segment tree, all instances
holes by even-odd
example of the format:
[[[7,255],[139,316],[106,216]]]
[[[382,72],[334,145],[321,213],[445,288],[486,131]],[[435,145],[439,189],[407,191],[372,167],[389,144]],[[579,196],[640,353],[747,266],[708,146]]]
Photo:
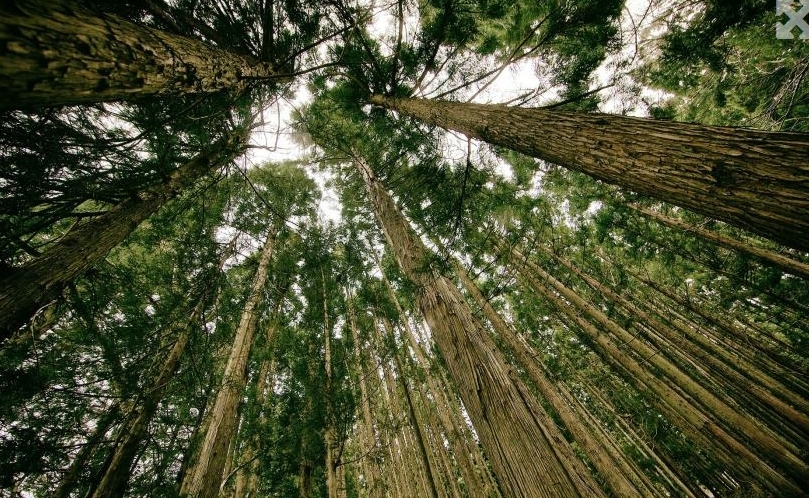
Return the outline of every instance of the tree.
[[[259,317],[259,304],[277,237],[278,228],[267,235],[261,251],[258,264],[250,291],[245,303],[233,343],[223,375],[221,385],[210,413],[211,420],[195,457],[195,463],[186,475],[181,488],[181,493],[195,497],[213,497],[218,496],[228,455],[228,448],[232,441],[237,427],[237,411],[247,379],[247,364]]]
[[[127,199],[99,217],[75,227],[54,247],[19,268],[12,269],[0,281],[0,320],[3,324],[0,334],[0,340],[7,339],[41,308],[55,298],[67,284],[102,260],[111,249],[119,244],[142,222],[168,201],[179,195],[201,177],[211,172],[243,150],[246,133],[244,129],[234,131],[218,141],[208,150],[202,152],[172,173],[163,184],[138,193],[134,198]]]
[[[239,94],[247,90],[252,81],[277,78],[277,73],[270,63],[252,61],[245,57],[208,45],[197,40],[141,26],[112,14],[95,13],[71,3],[28,2],[24,5],[7,3],[0,17],[0,40],[10,48],[0,59],[0,75],[7,82],[0,105],[0,109],[20,109],[46,106],[126,100],[139,96],[221,92],[230,91]]]
[[[612,115],[573,113],[549,110],[416,99],[405,99],[373,95],[369,102],[413,117],[429,124],[459,131],[469,136],[585,173],[597,179],[733,224],[800,250],[809,250],[809,206],[807,202],[805,160],[809,146],[807,134],[769,132],[705,126]]]
[[[380,225],[402,270],[420,289],[417,298],[421,309],[430,326],[434,338],[460,391],[463,400],[502,486],[514,496],[529,496],[585,494],[601,494],[599,489],[569,449],[551,421],[543,411],[537,412],[522,394],[525,388],[521,381],[510,374],[504,360],[479,322],[474,318],[456,287],[445,278],[423,267],[428,260],[426,250],[410,229],[388,195],[379,184],[370,168],[355,156],[355,166],[363,179]]]

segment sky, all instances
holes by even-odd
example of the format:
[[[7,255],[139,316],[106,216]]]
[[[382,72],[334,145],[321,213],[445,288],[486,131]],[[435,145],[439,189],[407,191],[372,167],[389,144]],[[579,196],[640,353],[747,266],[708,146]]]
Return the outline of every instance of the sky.
[[[614,87],[603,91],[600,109],[607,113],[624,113],[637,116],[648,115],[648,104],[657,104],[666,98],[666,93],[642,87],[639,95],[626,90],[635,84],[628,73],[642,62],[644,53],[648,56],[649,46],[645,39],[657,37],[662,33],[653,24],[654,19],[664,13],[668,2],[649,0],[627,0],[621,22],[622,50],[610,55],[595,72],[591,89],[613,83]],[[264,125],[254,131],[251,137],[251,145],[258,147],[248,151],[246,166],[278,161],[303,159],[309,152],[294,140],[289,124],[290,113],[310,101],[312,96],[302,82],[295,90],[295,97],[292,101],[280,100],[264,110],[263,117]],[[536,60],[524,59],[506,69],[473,99],[476,103],[497,103],[506,102],[518,95],[538,87],[541,83]],[[341,210],[337,192],[327,185],[332,175],[308,167],[307,171],[321,189],[323,195],[318,211],[321,220],[339,222]],[[392,54],[396,27],[395,8],[376,11],[369,32],[379,40],[382,54]],[[450,133],[444,141],[446,157],[457,159],[466,155],[466,138]],[[416,15],[411,14],[404,25],[404,39],[418,30]],[[557,97],[556,92],[550,91],[542,97],[550,102]],[[619,75],[615,69],[623,65]],[[473,94],[476,88],[469,91],[468,95]],[[506,176],[508,171],[499,171]]]

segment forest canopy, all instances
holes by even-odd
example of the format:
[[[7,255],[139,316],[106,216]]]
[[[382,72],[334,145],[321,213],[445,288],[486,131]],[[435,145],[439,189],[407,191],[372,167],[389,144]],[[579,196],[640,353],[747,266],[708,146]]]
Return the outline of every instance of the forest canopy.
[[[366,0],[128,0],[8,1],[0,10],[0,497],[443,497],[805,497],[809,466],[809,46],[803,39],[776,38],[776,25],[794,18],[761,1],[577,0]]]

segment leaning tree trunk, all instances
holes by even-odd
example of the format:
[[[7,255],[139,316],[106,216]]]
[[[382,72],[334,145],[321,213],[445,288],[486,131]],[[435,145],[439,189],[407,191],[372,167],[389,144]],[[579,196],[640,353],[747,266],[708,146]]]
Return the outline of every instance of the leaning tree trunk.
[[[262,292],[266,282],[268,268],[273,251],[275,232],[267,236],[252,284],[251,289],[244,306],[218,394],[211,411],[208,427],[193,464],[184,478],[181,488],[181,493],[192,498],[213,498],[218,496],[228,455],[228,448],[237,428],[237,411],[247,380],[247,363],[258,321],[258,308],[262,298]]]
[[[13,334],[23,325],[42,307],[58,296],[67,284],[91,268],[100,261],[115,247],[124,241],[139,224],[194,182],[220,164],[229,151],[236,150],[234,146],[243,143],[245,136],[241,133],[231,133],[224,139],[216,143],[212,149],[201,153],[173,172],[163,184],[141,192],[135,197],[125,200],[104,214],[73,229],[48,251],[0,278],[0,342]]]
[[[138,25],[111,14],[93,12],[70,3],[36,0],[32,2],[4,2],[0,10],[0,62],[0,78],[5,89],[0,96],[0,109],[19,109],[68,104],[80,104],[122,100],[145,95],[169,95],[219,92],[227,89],[239,94],[247,88],[250,81],[274,78],[275,73],[269,64],[253,62],[243,57],[193,39]]]
[[[691,233],[716,244],[750,256],[764,263],[778,268],[786,272],[800,277],[809,281],[809,264],[788,257],[770,250],[756,246],[710,230],[693,225],[679,219],[668,216],[655,210],[634,204],[627,204],[627,207],[636,211],[665,226]]]
[[[451,262],[461,282],[504,343],[512,352],[520,367],[524,369],[529,378],[557,415],[598,471],[600,475],[617,496],[627,497],[654,494],[645,477],[629,465],[625,455],[609,454],[607,442],[598,440],[599,433],[590,428],[577,416],[572,407],[564,400],[557,387],[543,372],[537,359],[537,354],[519,338],[514,330],[500,315],[482,293],[459,260],[451,255]]]
[[[673,122],[614,115],[578,113],[549,110],[416,99],[395,98],[373,95],[371,102],[441,127],[446,128],[568,168],[585,173],[593,177],[746,229],[800,250],[809,249],[809,134],[770,132]]]
[[[418,304],[429,325],[435,341],[460,392],[465,406],[496,475],[509,496],[545,497],[598,496],[604,494],[574,454],[549,415],[528,400],[531,395],[517,374],[508,364],[481,323],[473,315],[460,292],[446,277],[424,269],[428,256],[426,249],[367,165],[359,158],[355,158],[354,163],[364,182],[379,223],[403,273],[416,285]],[[565,451],[569,457],[561,460],[557,451]]]
[[[657,395],[657,407],[694,440],[708,448],[731,469],[738,470],[738,475],[755,476],[762,484],[787,496],[793,496],[797,488],[795,483],[806,479],[809,474],[805,463],[787,447],[750,419],[735,412],[706,389],[696,383],[650,347],[638,340],[604,315],[600,310],[567,287],[515,249],[498,240],[495,247],[500,257],[508,253],[515,258],[509,266],[535,290],[553,303],[579,326],[602,351],[604,359],[627,373],[631,381],[644,385]],[[643,361],[639,362],[623,351],[622,346],[634,350]],[[594,326],[584,317],[589,317],[603,329]],[[767,460],[773,460],[779,469],[772,468]],[[647,362],[658,370],[658,373],[646,366]],[[540,283],[539,278],[548,283],[548,287]],[[758,450],[756,455],[751,448]]]
[[[194,324],[198,324],[204,308],[205,300],[200,299],[191,314],[190,322],[183,324],[170,351],[163,361],[143,400],[131,409],[120,429],[119,434],[104,465],[104,474],[97,487],[89,494],[87,498],[118,498],[124,496],[130,476],[130,471],[141,443],[147,435],[148,427],[173,376],[184,352]]]

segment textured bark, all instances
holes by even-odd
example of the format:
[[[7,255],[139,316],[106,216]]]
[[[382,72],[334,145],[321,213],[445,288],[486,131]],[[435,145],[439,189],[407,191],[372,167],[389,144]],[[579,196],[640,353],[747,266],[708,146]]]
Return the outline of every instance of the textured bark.
[[[0,96],[0,109],[20,109],[69,104],[79,104],[123,100],[146,95],[169,95],[231,91],[237,94],[245,91],[251,81],[271,79],[276,76],[271,66],[265,63],[254,63],[243,57],[208,45],[199,41],[135,24],[114,15],[92,12],[70,3],[36,0],[27,2],[6,2],[0,9],[0,78],[4,83],[4,90]]]
[[[405,374],[400,357],[401,351],[398,347],[393,353],[393,358],[397,373],[397,379],[404,398],[404,400],[410,426],[414,432],[415,440],[426,474],[426,485],[429,495],[434,498],[438,498],[438,490],[440,486],[436,484],[434,465],[430,457],[427,449],[429,445],[423,429],[423,424],[417,416],[411,395],[409,387],[405,378]],[[390,341],[395,344],[395,338],[391,326],[386,319],[383,322]]]
[[[586,274],[561,255],[546,252],[561,264],[581,278],[592,288],[626,310],[645,325],[660,333],[669,343],[688,357],[699,361],[702,367],[710,368],[712,372],[724,379],[734,388],[739,389],[745,394],[752,394],[758,403],[762,403],[770,407],[772,418],[783,417],[805,434],[809,434],[809,403],[774,379],[742,359],[728,353],[726,349],[710,341],[704,336],[693,330],[687,330],[687,334],[682,334],[663,323],[597,280]],[[779,431],[781,423],[770,424],[773,431]],[[776,394],[791,402],[792,406],[772,394]],[[740,403],[745,409],[749,408],[748,403]],[[767,419],[763,419],[764,424],[771,421]]]
[[[602,492],[589,475],[579,475],[569,470],[574,466],[560,460],[553,447],[568,444],[545,411],[534,412],[526,396],[530,396],[516,373],[510,367],[482,325],[472,314],[459,291],[444,277],[423,269],[427,258],[427,251],[366,164],[355,157],[355,166],[364,180],[375,214],[402,271],[416,286],[418,304],[430,327],[433,338],[447,364],[449,372],[458,387],[465,406],[495,472],[506,492],[512,496],[541,497],[601,496]]]
[[[259,462],[256,457],[261,453],[263,440],[257,431],[251,438],[246,441],[242,450],[240,467],[237,472],[234,493],[234,498],[253,498],[257,496],[259,480]],[[266,419],[266,412],[271,392],[270,379],[275,369],[274,360],[265,359],[261,365],[257,380],[256,397],[254,401],[261,412],[259,416],[259,427],[263,426]],[[274,334],[274,327],[272,324],[267,334],[269,345]]]
[[[247,363],[258,321],[258,308],[267,276],[268,268],[273,251],[275,233],[271,233],[267,237],[261,253],[258,266],[252,284],[251,289],[244,306],[216,400],[210,411],[210,419],[207,430],[194,462],[184,479],[181,488],[181,493],[192,498],[212,498],[218,496],[231,439],[235,436],[237,420],[237,412],[247,380]]]
[[[328,311],[328,300],[325,276],[321,266],[321,275],[323,308],[324,360],[326,411],[324,435],[325,455],[326,481],[328,498],[338,498],[338,487],[336,471],[338,462],[336,460],[337,446],[335,420],[332,404],[333,374],[331,352],[331,328]]]
[[[715,232],[688,223],[651,209],[640,206],[629,205],[627,206],[663,225],[676,229],[692,233],[716,244],[750,256],[782,270],[787,273],[809,280],[809,264],[798,261],[769,250],[761,248]]]
[[[807,465],[749,420],[736,413],[690,379],[646,345],[608,319],[597,309],[515,250],[510,250],[519,263],[513,267],[534,289],[552,302],[580,327],[602,351],[605,359],[627,373],[629,380],[646,387],[655,393],[658,408],[696,442],[714,452],[716,457],[741,475],[753,475],[765,486],[782,494],[797,495],[799,488],[795,483],[803,481]],[[681,393],[646,370],[644,366],[647,362],[655,366],[674,384],[689,394]],[[627,355],[614,342],[628,346],[644,359],[641,363]],[[720,418],[711,417],[697,405],[691,395],[716,413],[721,413]],[[536,276],[545,281],[572,305],[567,304],[537,280]],[[585,319],[582,315],[590,316],[610,334],[604,333]],[[725,429],[729,424],[740,424],[733,427],[738,437],[734,437]],[[763,457],[775,462],[781,470],[775,470]],[[757,448],[764,455],[756,455],[747,445]],[[501,243],[501,255],[506,249]]]
[[[378,465],[375,458],[379,450],[370,401],[370,393],[366,383],[368,361],[364,352],[364,348],[360,342],[351,296],[346,297],[348,304],[349,326],[355,348],[355,353],[354,357],[359,379],[360,398],[359,409],[360,454],[363,455],[363,468],[368,496],[381,496],[381,483]]]
[[[171,349],[157,372],[145,397],[131,410],[119,431],[118,436],[104,465],[104,474],[99,484],[87,498],[121,498],[126,491],[131,469],[141,443],[148,434],[148,427],[173,376],[184,352],[193,326],[198,325],[204,308],[204,300],[200,300],[190,315],[190,321],[181,328]]]
[[[404,355],[412,370],[417,363],[424,372],[427,387],[434,401],[435,413],[440,423],[433,426],[443,428],[443,432],[450,444],[452,453],[468,491],[469,496],[485,496],[491,498],[499,496],[496,484],[488,473],[485,465],[480,466],[476,460],[483,461],[479,447],[474,442],[464,423],[458,419],[461,410],[460,406],[451,402],[450,397],[454,395],[451,388],[442,376],[432,369],[421,345],[416,340],[417,335],[410,325],[407,316],[399,303],[395,291],[386,277],[380,262],[374,252],[374,257],[385,285],[399,316],[403,317],[406,338],[415,356],[415,363],[409,355]],[[428,399],[424,392],[420,391],[421,398],[428,404]],[[443,441],[439,450],[444,450]]]
[[[374,95],[371,102],[441,127],[446,128],[568,168],[585,173],[593,177],[746,229],[798,249],[809,251],[809,134],[770,132],[672,122],[613,115],[576,113],[550,110],[425,100],[392,98]]]
[[[75,489],[80,479],[83,472],[87,470],[88,464],[96,449],[101,443],[109,430],[120,415],[120,405],[116,403],[111,406],[97,422],[93,432],[72,460],[69,467],[60,481],[58,487],[53,493],[52,498],[68,498]]]
[[[769,337],[753,337],[734,323],[707,310],[697,302],[688,297],[679,294],[662,284],[625,268],[628,274],[663,296],[695,314],[721,334],[714,334],[714,340],[722,344],[724,348],[732,349],[735,353],[771,376],[800,389],[800,393],[805,396],[809,391],[809,384],[805,381],[807,369],[801,363],[792,361],[792,357],[787,354],[789,349],[787,344],[769,340]],[[708,334],[712,331],[702,328],[703,334]]]
[[[187,187],[219,165],[228,152],[237,150],[235,146],[244,143],[244,134],[233,133],[170,174],[168,180],[159,186],[140,192],[138,196],[122,202],[103,215],[75,227],[48,251],[0,278],[0,342],[9,337],[30,319],[38,310],[59,295],[66,285],[101,261],[112,249],[124,241],[136,227],[168,201],[177,196]]]
[[[654,460],[656,464],[656,471],[669,485],[676,492],[675,496],[683,496],[689,498],[694,498],[705,495],[691,476],[683,481],[678,473],[679,469],[668,464],[660,457],[657,450],[648,446],[645,441],[625,419],[617,411],[611,401],[603,396],[604,386],[594,387],[586,382],[582,382],[588,394],[599,401],[606,410],[611,413],[625,437],[632,441],[645,456]],[[571,393],[570,398],[575,399]]]
[[[513,353],[519,363],[535,386],[559,417],[564,425],[568,429],[615,495],[625,497],[652,495],[654,490],[646,489],[646,480],[627,464],[624,456],[611,455],[606,451],[607,443],[596,439],[597,434],[581,420],[544,373],[536,360],[537,356],[518,336],[486,299],[458,260],[452,256],[452,264],[463,285],[506,345]]]

